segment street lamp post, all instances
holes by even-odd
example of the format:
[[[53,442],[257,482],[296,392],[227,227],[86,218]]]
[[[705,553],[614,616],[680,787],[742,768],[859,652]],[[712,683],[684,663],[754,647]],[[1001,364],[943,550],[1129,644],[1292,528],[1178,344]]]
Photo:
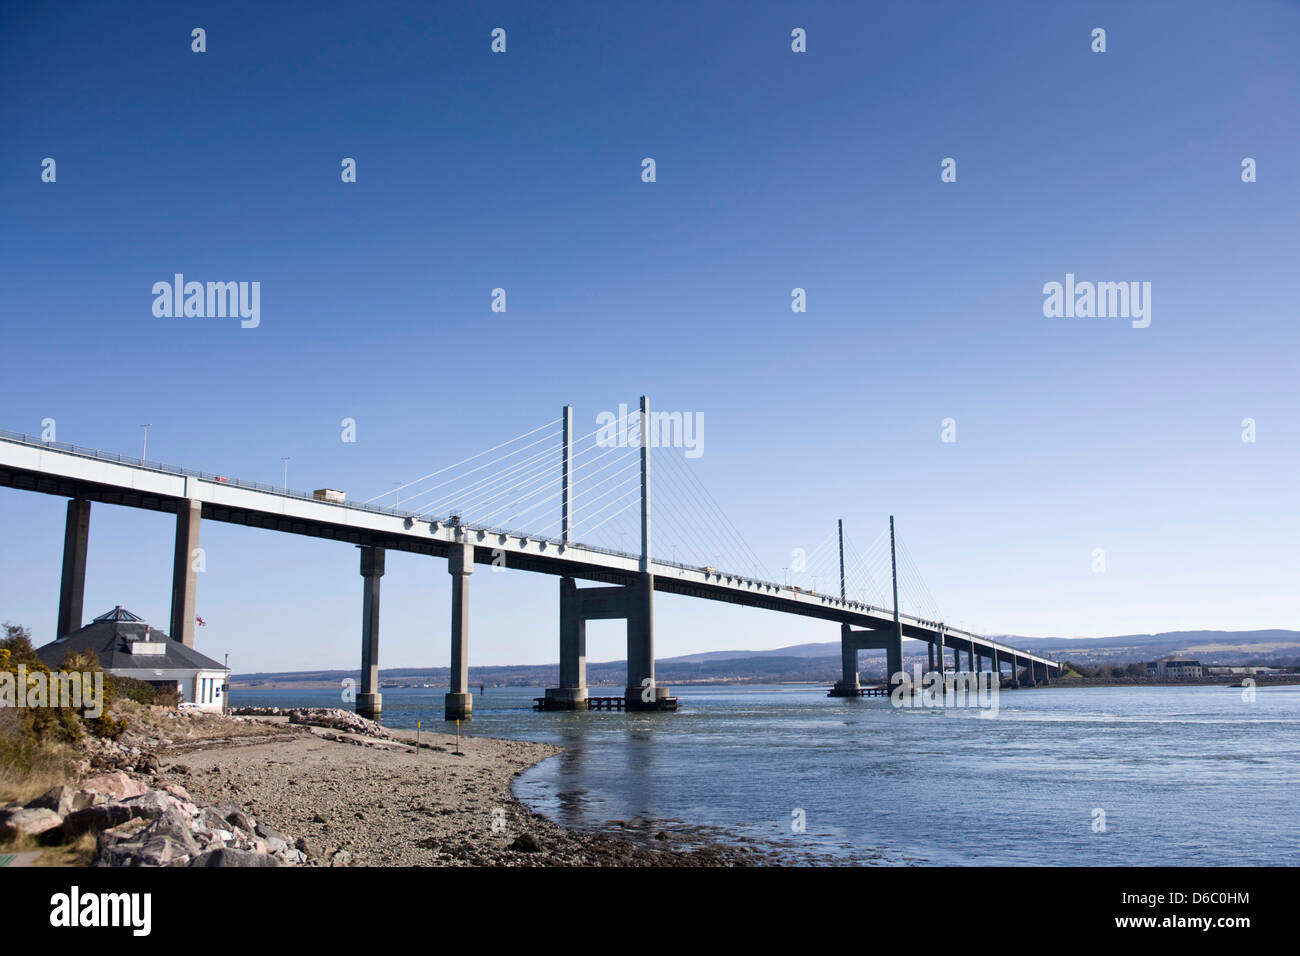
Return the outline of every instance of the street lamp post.
[[[142,461],[147,460],[147,443],[148,429],[151,427],[151,423],[140,425],[143,430]]]
[[[290,459],[287,455],[286,457],[282,457],[283,469],[283,489],[287,494],[287,464]]]

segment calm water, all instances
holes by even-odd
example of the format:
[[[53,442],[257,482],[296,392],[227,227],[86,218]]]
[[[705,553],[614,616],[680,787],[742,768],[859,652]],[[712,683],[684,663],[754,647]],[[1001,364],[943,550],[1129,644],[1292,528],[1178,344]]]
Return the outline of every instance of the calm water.
[[[684,709],[675,714],[536,713],[529,708],[541,689],[490,689],[476,700],[467,733],[553,742],[566,750],[522,775],[515,788],[521,800],[558,822],[574,828],[598,828],[612,820],[665,821],[665,826],[720,827],[737,836],[855,859],[948,864],[1248,865],[1300,863],[1296,788],[1300,754],[1300,686],[1259,689],[1254,702],[1243,702],[1241,690],[1227,687],[1030,689],[1001,693],[997,718],[980,717],[976,710],[899,710],[886,699],[828,700],[823,686],[681,687]],[[396,727],[426,726],[442,732],[442,690],[385,689],[384,722]],[[342,706],[338,692],[234,691],[234,705]],[[806,833],[792,834],[794,810],[804,810]],[[1105,811],[1105,832],[1094,832],[1094,809]]]

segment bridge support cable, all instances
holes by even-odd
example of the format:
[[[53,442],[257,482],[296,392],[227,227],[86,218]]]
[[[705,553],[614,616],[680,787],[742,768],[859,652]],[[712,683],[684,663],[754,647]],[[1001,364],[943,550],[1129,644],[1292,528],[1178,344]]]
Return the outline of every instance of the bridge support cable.
[[[753,577],[762,577],[761,570],[711,516],[698,496],[692,490],[681,474],[672,449],[660,449],[656,460],[665,466],[657,470],[658,479],[655,518],[657,526],[668,528],[669,535],[660,537],[661,544],[666,539],[673,545],[700,558],[700,567],[712,567]],[[667,557],[666,549],[660,547],[660,558]],[[708,543],[705,552],[700,550],[700,542]]]
[[[552,502],[557,502],[564,494],[563,485],[549,494],[544,493],[549,489],[554,488],[556,474],[562,470],[562,464],[555,466],[544,474],[518,486],[518,493],[478,519],[480,523],[490,525],[495,518],[506,515],[507,524]],[[525,508],[524,505],[535,498],[537,494],[545,494],[542,498]],[[600,470],[602,471],[618,463],[616,459]],[[503,493],[508,495],[510,490]]]
[[[552,447],[490,475],[480,478],[465,486],[458,486],[432,502],[422,506],[421,514],[425,515],[455,507],[462,516],[473,515],[475,510],[500,499],[503,493],[508,493],[512,488],[561,477],[564,465],[560,449]],[[571,464],[582,464],[581,457],[595,450],[593,446],[573,455]],[[455,483],[449,480],[444,485]]]
[[[879,609],[886,609],[888,602],[885,591],[877,582],[877,574],[873,572],[866,555],[859,552],[851,537],[846,535],[846,548],[848,563],[847,577],[850,600],[857,599],[860,603]],[[873,542],[877,547],[879,542]]]
[[[560,424],[561,419],[556,419],[508,440],[455,463],[408,482],[398,487],[375,496],[361,503],[368,504],[381,499],[391,494],[396,495],[404,490],[429,479],[445,473],[532,435]]]
[[[421,514],[431,514],[455,505],[463,507],[489,497],[504,487],[512,479],[533,477],[557,470],[559,466],[552,461],[553,450],[548,448],[530,457],[514,462],[508,467],[472,480],[467,484],[460,484],[462,476],[418,492],[408,497],[408,503],[451,486],[451,491],[445,491],[437,497],[422,503],[419,508]]]
[[[671,556],[674,563],[679,563],[676,553],[679,549],[687,559],[686,563],[702,568],[713,567],[737,571],[747,568],[748,563],[736,555],[718,535],[690,493],[680,485],[680,481],[669,468],[660,468],[657,473],[655,522],[660,530],[661,558]]]
[[[900,563],[907,577],[918,616],[936,622],[944,620],[942,611],[921,574],[917,563],[904,543],[900,541],[899,546]]]
[[[655,460],[666,463],[665,471],[673,471],[682,481],[683,485],[698,502],[702,512],[712,517],[712,525],[724,539],[730,541],[738,554],[744,558],[741,567],[735,570],[748,570],[748,576],[761,580],[772,581],[773,576],[733,522],[728,517],[704,484],[673,449],[660,449],[661,453]]]

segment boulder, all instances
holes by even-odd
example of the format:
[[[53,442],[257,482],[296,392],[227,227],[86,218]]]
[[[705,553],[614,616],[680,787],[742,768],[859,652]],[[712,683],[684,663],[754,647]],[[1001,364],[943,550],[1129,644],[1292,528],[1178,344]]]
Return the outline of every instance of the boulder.
[[[142,817],[131,819],[124,823],[104,830],[100,832],[97,839],[98,847],[98,855],[102,855],[110,848],[122,843],[136,841],[141,830],[148,826],[152,822]]]
[[[201,847],[190,831],[188,818],[179,808],[170,807],[162,815],[143,826],[131,836],[131,824],[117,828],[107,840],[102,832],[100,836],[100,853],[96,864],[104,866],[161,866],[184,865],[201,852]]]
[[[72,803],[74,791],[69,787],[61,785],[52,788],[42,795],[26,804],[27,809],[48,809],[63,817],[72,811],[73,807]]]
[[[156,774],[159,769],[159,763],[158,759],[154,754],[145,752],[141,754],[136,761],[134,768],[137,772],[151,774]]]
[[[159,788],[183,801],[189,802],[193,802],[189,793],[181,786],[177,784],[168,782],[159,783]]]
[[[73,812],[64,818],[61,830],[61,838],[67,841],[86,833],[98,833],[117,826],[130,820],[137,815],[132,813],[131,808],[119,802],[96,805]]]
[[[267,825],[263,822],[257,822],[254,832],[258,836],[267,839],[277,839],[287,844],[291,841],[285,834]]]
[[[109,798],[103,793],[96,790],[81,789],[74,792],[71,801],[71,811],[77,811],[109,802]]]
[[[96,790],[115,800],[121,800],[141,795],[148,791],[148,787],[141,782],[134,780],[121,771],[117,771],[112,773],[104,774],[91,778],[83,782],[83,788],[91,790]]]
[[[31,808],[24,807],[8,813],[0,827],[0,838],[17,839],[23,837],[36,837],[58,828],[63,822],[63,818],[53,810],[45,807]]]
[[[265,867],[282,865],[275,857],[244,850],[223,847],[206,850],[187,864],[192,867]]]
[[[174,797],[164,792],[151,790],[139,796],[120,801],[121,804],[129,808],[132,816],[144,817],[152,820],[161,817],[168,811],[179,807],[179,801]]]
[[[542,847],[539,840],[532,833],[523,833],[514,840],[507,849],[514,851],[521,852],[533,853],[541,851]]]
[[[241,809],[235,809],[225,814],[226,822],[252,836],[255,832],[255,826],[254,821],[247,816]]]

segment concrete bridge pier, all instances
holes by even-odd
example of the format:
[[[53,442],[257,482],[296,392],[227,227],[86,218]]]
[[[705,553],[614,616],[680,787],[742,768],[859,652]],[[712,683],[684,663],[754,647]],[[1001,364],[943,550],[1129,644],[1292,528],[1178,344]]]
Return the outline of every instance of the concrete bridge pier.
[[[902,671],[901,636],[896,632],[861,629],[855,630],[848,624],[841,624],[842,677],[827,695],[833,697],[858,697],[861,688],[857,665],[858,651],[866,649],[882,649],[886,650],[887,682],[892,689],[894,676]]]
[[[841,624],[841,662],[842,672],[841,677],[832,688],[829,696],[844,697],[859,697],[860,685],[858,667],[858,645],[854,637],[854,632],[849,624]]]
[[[174,557],[170,638],[181,642],[187,647],[193,648],[195,640],[195,617],[197,584],[196,551],[199,546],[200,535],[201,501],[190,498],[178,504]]]
[[[884,644],[886,652],[886,683],[891,691],[902,682],[901,675],[903,670],[902,627],[897,625],[891,634],[889,632]]]
[[[379,689],[379,635],[380,581],[385,571],[385,552],[382,547],[360,546],[360,573],[363,579],[361,687],[356,699],[356,712],[361,716],[375,721],[382,717],[382,699]]]
[[[547,689],[544,704],[546,710],[588,710],[589,689],[586,684],[585,623],[591,620],[623,619],[626,623],[627,657],[627,680],[624,697],[624,710],[674,710],[677,702],[670,697],[669,689],[655,684],[653,633],[653,575],[643,574],[633,584],[578,588],[573,578],[561,578],[560,605],[561,654],[559,687]]]
[[[81,628],[83,619],[85,575],[88,547],[88,530],[90,514],[90,503],[87,499],[69,499],[67,510],[60,596],[56,640]]]
[[[1012,653],[1010,662],[1011,664],[1011,688],[1020,688],[1019,673],[1019,666],[1018,657]]]
[[[563,576],[560,580],[560,676],[559,687],[546,689],[546,708],[554,710],[586,710],[589,693],[586,678],[586,618],[583,613],[583,601],[575,579]]]
[[[468,719],[472,718],[472,694],[469,690],[468,674],[469,608],[469,578],[473,571],[474,549],[472,544],[463,542],[453,545],[449,554],[448,571],[452,578],[451,609],[451,653],[449,691],[445,696],[445,720]]]
[[[656,685],[654,668],[653,619],[653,602],[654,576],[648,572],[641,574],[638,582],[628,587],[629,609],[626,626],[628,676],[625,691],[625,710],[650,710],[675,709],[675,701],[670,705],[669,688]]]

